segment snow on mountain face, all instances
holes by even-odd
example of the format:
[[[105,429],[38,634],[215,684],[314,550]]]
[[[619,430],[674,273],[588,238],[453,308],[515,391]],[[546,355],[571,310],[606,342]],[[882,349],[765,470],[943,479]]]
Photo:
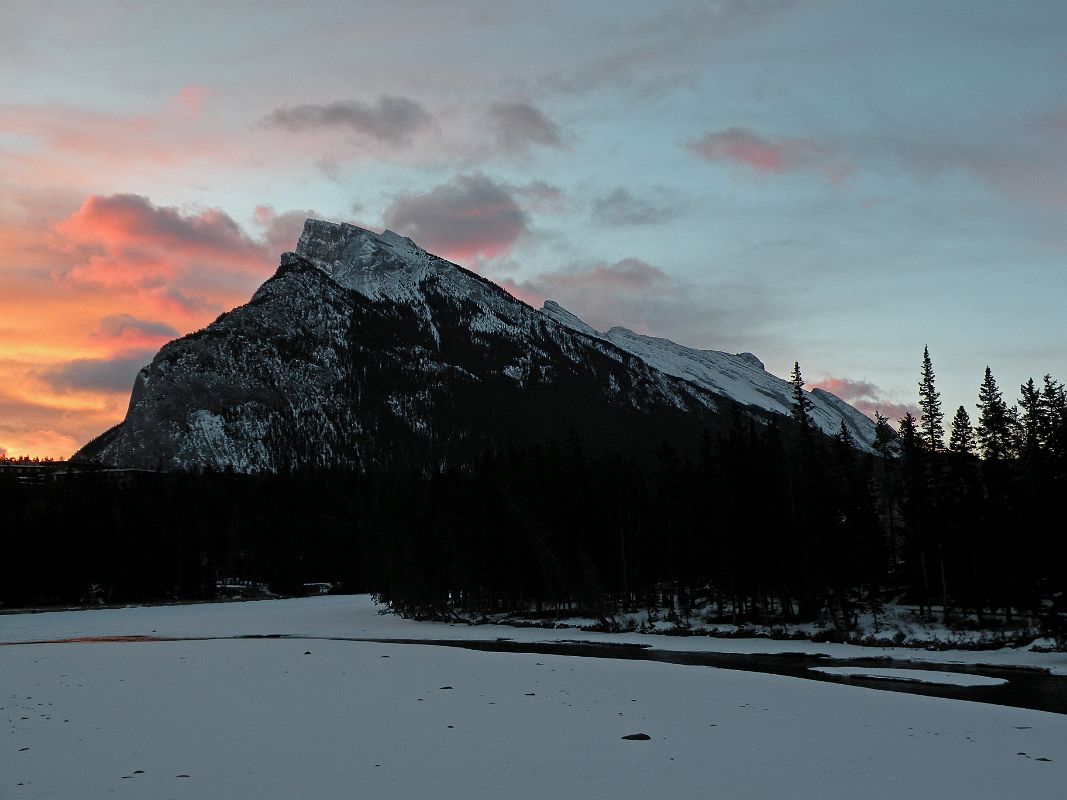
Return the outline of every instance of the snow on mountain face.
[[[730,400],[766,412],[789,414],[789,383],[766,372],[756,356],[696,350],[617,327],[601,334],[551,300],[537,311],[486,279],[424,251],[408,239],[390,231],[377,234],[357,227],[308,219],[295,252],[283,254],[279,270],[250,300],[203,330],[167,344],[137,378],[125,421],[86,445],[76,457],[115,465],[148,468],[227,467],[249,472],[306,466],[366,466],[373,463],[440,463],[468,456],[489,444],[519,437],[561,438],[573,429],[604,443],[657,443],[669,435],[685,440],[698,434]],[[861,447],[873,440],[873,424],[841,399],[820,391],[812,393],[816,425],[833,434],[844,420]]]
[[[435,339],[439,339],[427,295],[462,298],[470,311],[464,321],[471,329],[494,330],[516,330],[527,317],[517,302],[495,284],[421,249],[409,239],[389,230],[377,234],[349,224],[336,224],[308,219],[296,248],[296,255],[305,259],[345,288],[355,291],[374,301],[389,301],[413,307],[427,325]]]
[[[642,335],[622,327],[613,327],[605,333],[599,333],[554,301],[546,301],[542,313],[560,323],[583,333],[603,339],[640,358],[646,363],[664,374],[680,378],[747,406],[753,406],[782,415],[789,415],[792,407],[792,384],[766,371],[762,362],[751,353],[730,354],[718,351],[689,348],[666,339]],[[839,432],[842,420],[858,445],[868,450],[874,436],[874,423],[862,413],[831,393],[821,389],[816,389],[808,394],[812,402],[811,417],[816,426],[831,436]]]

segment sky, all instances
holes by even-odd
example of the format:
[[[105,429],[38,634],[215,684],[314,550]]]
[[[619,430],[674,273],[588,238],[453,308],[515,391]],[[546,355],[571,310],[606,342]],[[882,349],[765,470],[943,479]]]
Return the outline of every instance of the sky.
[[[532,305],[553,298],[600,330],[619,325],[696,347],[757,354],[771,372],[786,377],[797,360],[807,381],[895,420],[915,404],[923,347],[928,344],[947,418],[962,404],[972,413],[987,364],[1011,403],[1026,378],[1067,374],[1067,3],[1047,2],[805,0],[704,0],[700,2],[258,2],[0,2],[0,452],[62,458],[124,417],[134,375],[166,341],[204,326],[224,311],[246,301],[294,245],[307,215],[392,230],[499,283]]]

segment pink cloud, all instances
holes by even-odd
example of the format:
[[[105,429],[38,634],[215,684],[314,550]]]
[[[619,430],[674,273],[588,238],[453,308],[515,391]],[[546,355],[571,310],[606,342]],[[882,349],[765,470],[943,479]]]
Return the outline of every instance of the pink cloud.
[[[78,211],[53,227],[62,248],[73,256],[74,262],[63,274],[67,280],[112,286],[151,288],[173,283],[194,273],[198,267],[209,266],[216,270],[262,275],[269,267],[270,256],[263,244],[252,240],[231,217],[217,208],[187,214],[174,207],[156,207],[148,198],[137,195],[115,195],[108,197],[89,196]]]
[[[198,120],[202,117],[205,103],[216,95],[216,90],[201,84],[190,84],[185,86],[174,96],[168,109],[174,115],[188,118],[194,120]]]
[[[857,381],[845,378],[828,377],[811,385],[810,388],[818,388],[829,392],[848,402],[862,412],[873,419],[876,411],[889,418],[894,427],[896,422],[910,412],[918,418],[919,412],[917,406],[893,402],[887,399],[885,391],[872,382],[861,380]]]
[[[832,183],[839,183],[851,172],[851,166],[837,158],[829,149],[809,138],[783,138],[773,141],[746,129],[734,127],[721,131],[708,133],[696,140],[689,142],[686,147],[694,155],[712,163],[725,162],[744,166],[758,173],[780,174],[808,170],[820,172]]]

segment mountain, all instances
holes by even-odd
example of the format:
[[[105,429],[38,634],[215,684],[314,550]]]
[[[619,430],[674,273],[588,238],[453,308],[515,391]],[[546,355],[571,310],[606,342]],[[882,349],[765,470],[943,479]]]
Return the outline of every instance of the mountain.
[[[124,467],[170,470],[206,466],[249,472],[315,466],[421,465],[470,459],[487,446],[565,438],[576,430],[591,447],[650,450],[663,441],[692,441],[703,429],[720,427],[731,408],[765,421],[789,413],[791,384],[767,372],[756,356],[693,349],[617,327],[601,334],[551,300],[536,310],[477,274],[430,254],[391,230],[378,234],[354,226],[307,219],[295,252],[283,254],[278,270],[247,303],[223,315],[205,329],[168,343],[136,377],[125,421],[85,445],[74,458]],[[819,390],[811,393],[814,424],[831,435],[844,423],[862,447],[873,440],[873,422],[839,398]]]

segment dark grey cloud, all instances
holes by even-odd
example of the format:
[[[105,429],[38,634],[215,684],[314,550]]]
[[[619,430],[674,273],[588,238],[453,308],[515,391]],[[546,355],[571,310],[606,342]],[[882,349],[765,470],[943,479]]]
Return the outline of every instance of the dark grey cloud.
[[[100,332],[108,337],[121,338],[130,334],[139,334],[152,337],[158,336],[167,337],[178,337],[178,331],[167,323],[139,319],[127,313],[120,313],[102,318],[100,322]]]
[[[259,238],[264,241],[271,256],[275,257],[284,252],[294,250],[301,234],[306,219],[311,218],[334,221],[339,221],[335,216],[322,214],[312,209],[295,209],[278,213],[269,205],[256,206],[254,213],[254,222],[263,230]]]
[[[502,102],[491,105],[488,113],[491,127],[497,144],[503,151],[515,154],[526,153],[533,145],[554,148],[565,148],[564,136],[560,127],[538,108],[523,102]]]
[[[527,230],[527,216],[516,199],[517,187],[495,182],[481,173],[456,176],[452,181],[438,186],[424,194],[407,194],[399,196],[384,213],[383,220],[387,227],[409,237],[428,250],[454,259],[492,258],[506,253]]]
[[[678,206],[655,202],[649,199],[635,196],[629,190],[619,187],[603,197],[594,199],[592,206],[593,220],[600,224],[612,226],[646,225],[662,223],[675,217],[680,210]]]
[[[626,258],[613,263],[597,263],[586,265],[571,265],[559,270],[538,274],[525,281],[505,282],[506,288],[535,305],[546,299],[556,300],[600,331],[616,325],[623,325],[647,330],[649,320],[644,316],[655,304],[673,295],[673,285],[669,276],[656,266],[637,258]]]
[[[263,120],[263,124],[295,132],[312,129],[331,128],[343,129],[396,146],[409,143],[413,134],[433,124],[433,117],[422,105],[408,98],[383,95],[373,105],[353,100],[340,100],[325,104],[306,104],[276,109]]]
[[[151,361],[156,352],[151,350],[124,351],[111,358],[91,359],[77,359],[39,372],[36,376],[58,391],[83,390],[107,392],[130,392],[137,372]]]
[[[576,263],[521,279],[501,280],[503,287],[532,305],[538,306],[546,299],[553,299],[599,331],[620,325],[642,333],[665,337],[688,346],[735,352],[771,349],[782,335],[774,329],[774,321],[781,318],[783,311],[778,301],[755,280],[698,282],[679,280],[655,265],[631,256],[612,263]]]

